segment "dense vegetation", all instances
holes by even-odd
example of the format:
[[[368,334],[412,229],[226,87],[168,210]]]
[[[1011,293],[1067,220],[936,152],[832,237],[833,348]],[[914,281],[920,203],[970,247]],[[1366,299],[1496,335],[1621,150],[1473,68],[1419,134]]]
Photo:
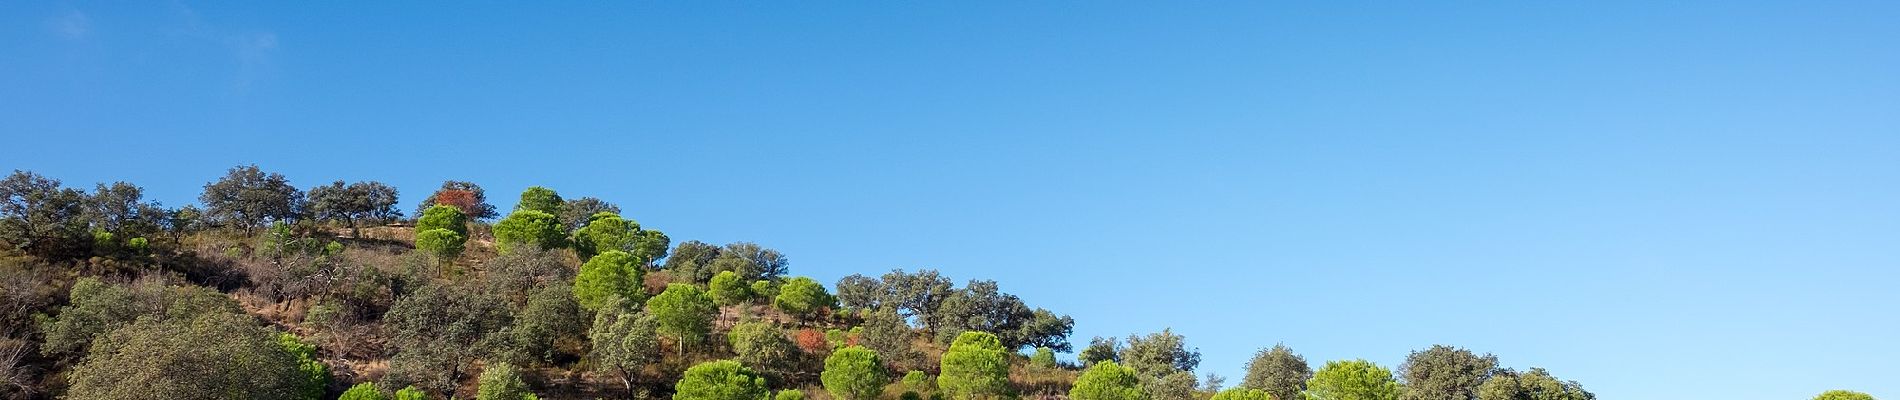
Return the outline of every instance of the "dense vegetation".
[[[788,256],[756,244],[679,242],[622,214],[618,206],[596,198],[567,199],[549,188],[530,187],[508,214],[500,214],[477,184],[451,180],[425,198],[410,220],[399,210],[397,189],[377,182],[335,182],[300,191],[281,175],[242,165],[204,186],[198,206],[167,207],[145,199],[139,186],[121,182],[82,191],[33,173],[17,171],[0,182],[0,392],[8,398],[134,399],[423,399],[649,398],[702,399],[978,399],[1020,397],[1095,399],[1536,400],[1594,399],[1593,394],[1538,367],[1522,372],[1501,366],[1495,356],[1436,345],[1413,353],[1395,370],[1363,360],[1328,361],[1315,370],[1288,346],[1275,345],[1256,353],[1239,385],[1225,389],[1219,376],[1196,377],[1200,353],[1172,330],[1071,344],[1072,318],[1027,304],[992,281],[974,279],[960,286],[932,269],[847,276],[831,286],[790,274]],[[1819,399],[1869,398],[1863,394],[1834,390]],[[1057,353],[1077,353],[1077,363],[1058,361]]]

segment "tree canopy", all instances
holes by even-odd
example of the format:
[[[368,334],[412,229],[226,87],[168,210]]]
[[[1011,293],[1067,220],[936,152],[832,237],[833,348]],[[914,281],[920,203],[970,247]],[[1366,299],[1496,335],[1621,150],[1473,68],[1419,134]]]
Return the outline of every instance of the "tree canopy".
[[[1347,361],[1328,361],[1307,383],[1307,389],[1304,394],[1308,400],[1397,400],[1403,389],[1390,370],[1366,360],[1349,360]]]
[[[860,346],[850,346],[834,352],[825,359],[821,380],[825,388],[835,399],[846,400],[872,400],[877,399],[890,379],[885,367],[876,352]]]
[[[553,215],[539,210],[529,209],[515,211],[494,225],[493,231],[498,249],[505,253],[515,248],[526,246],[548,249],[566,246],[566,233]]]
[[[710,296],[694,285],[675,283],[670,285],[660,294],[647,301],[645,309],[657,319],[660,333],[677,341],[683,347],[691,343],[699,343],[704,341],[710,332],[712,320],[718,310]]]
[[[675,386],[674,400],[759,400],[765,398],[771,394],[764,378],[735,360],[720,360],[698,364],[688,369]]]
[[[998,338],[990,333],[970,331],[959,334],[941,358],[937,386],[948,398],[961,400],[995,398],[1009,394],[1008,379],[1009,366],[1007,352]]]
[[[580,306],[588,310],[599,310],[613,302],[623,301],[637,303],[645,300],[644,270],[634,256],[618,250],[613,250],[594,256],[584,263],[575,279],[573,293]]]
[[[1478,386],[1491,376],[1492,371],[1497,367],[1497,358],[1488,354],[1481,356],[1465,349],[1442,345],[1435,345],[1428,349],[1412,352],[1398,370],[1407,389],[1400,397],[1406,400],[1471,400],[1477,397]]]
[[[1113,361],[1103,361],[1092,364],[1078,377],[1068,394],[1071,399],[1080,400],[1142,400],[1147,398],[1140,384],[1140,378],[1134,369],[1120,365]]]
[[[1312,377],[1313,372],[1303,356],[1295,353],[1288,347],[1283,344],[1277,344],[1271,348],[1264,348],[1258,351],[1246,366],[1246,374],[1241,383],[1241,387],[1263,390],[1276,399],[1297,399],[1298,394],[1305,389],[1305,382]]]
[[[173,318],[144,317],[93,342],[85,359],[72,369],[67,397],[78,399],[197,398],[208,399],[310,398],[305,390],[308,376],[300,371],[298,359],[277,342],[274,334],[247,315],[212,311],[191,317]]]

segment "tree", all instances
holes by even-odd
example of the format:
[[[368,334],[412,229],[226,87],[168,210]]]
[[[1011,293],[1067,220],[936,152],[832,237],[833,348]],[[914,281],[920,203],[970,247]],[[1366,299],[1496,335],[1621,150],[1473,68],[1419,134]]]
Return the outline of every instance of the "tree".
[[[482,263],[479,283],[486,294],[508,301],[512,305],[524,304],[529,295],[540,287],[552,283],[572,282],[576,277],[577,266],[570,264],[565,253],[559,250],[530,247],[507,253],[503,253]]]
[[[764,378],[736,361],[728,360],[720,360],[698,364],[688,369],[675,387],[674,400],[759,400],[771,395]]]
[[[891,307],[907,319],[914,318],[928,330],[942,332],[937,327],[935,314],[941,305],[952,293],[952,283],[950,279],[942,276],[935,270],[920,270],[915,273],[907,273],[900,269],[895,269],[881,277],[884,287],[883,297],[878,301],[886,306]]]
[[[1034,317],[1033,311],[1014,295],[1001,292],[994,280],[971,280],[965,287],[952,292],[935,310],[936,324],[940,340],[948,341],[963,331],[979,331],[995,334],[1002,340],[1005,347],[1012,350],[1021,348],[1023,344],[1013,334],[1029,319]]]
[[[860,346],[850,346],[834,352],[825,359],[821,380],[824,386],[834,399],[847,400],[874,400],[880,395],[890,378],[876,352]]]
[[[322,397],[330,381],[330,374],[326,365],[317,360],[315,356],[315,347],[305,343],[291,333],[277,333],[277,343],[287,352],[292,354],[297,363],[301,378],[297,390],[299,395],[297,398],[307,400],[316,400]]]
[[[436,205],[444,205],[454,207],[461,211],[464,215],[477,219],[485,220],[499,216],[494,206],[487,203],[485,192],[480,186],[471,182],[450,180],[443,183],[440,189],[433,193],[422,202],[417,210],[418,214]]]
[[[59,181],[30,172],[16,170],[0,183],[0,241],[28,254],[48,258],[83,257],[89,250],[92,237],[84,220],[86,196],[79,190],[61,187]]]
[[[775,250],[762,247],[755,243],[747,242],[730,243],[719,250],[717,256],[710,262],[708,274],[720,271],[733,271],[747,281],[769,280],[775,281],[788,272],[789,260],[781,253]],[[696,280],[697,283],[705,280]]]
[[[806,398],[802,391],[791,389],[786,389],[778,392],[773,398],[775,400],[803,400]]]
[[[737,356],[736,360],[754,369],[774,381],[784,382],[793,371],[799,351],[783,331],[771,324],[762,322],[746,322],[737,324],[727,333],[729,344]]]
[[[1066,315],[1058,315],[1046,309],[1036,308],[1031,317],[1017,329],[1008,333],[1012,342],[1019,343],[1024,346],[1047,348],[1060,352],[1070,352],[1073,348],[1068,339],[1073,330],[1074,320]]]
[[[1303,356],[1293,353],[1291,349],[1283,344],[1277,344],[1273,347],[1259,350],[1247,365],[1247,371],[1240,387],[1264,390],[1275,399],[1297,399],[1298,394],[1303,390],[1305,382],[1312,377],[1312,371]]]
[[[561,212],[557,214],[563,222],[565,228],[570,231],[580,229],[589,223],[592,219],[601,214],[619,215],[621,211],[620,207],[609,202],[593,197],[581,197],[583,198],[566,200],[561,208]]]
[[[940,374],[937,381],[938,387],[948,398],[958,400],[997,398],[1007,395],[1009,391],[1007,352],[998,338],[993,334],[972,331],[963,333],[955,339],[940,361]]]
[[[641,369],[656,362],[659,358],[658,325],[650,315],[642,313],[628,313],[621,311],[601,311],[596,317],[588,335],[592,346],[590,356],[596,369],[611,373],[618,377],[631,395],[633,390],[633,380]]]
[[[1162,331],[1146,335],[1130,335],[1126,346],[1121,352],[1119,358],[1123,364],[1135,369],[1143,376],[1149,378],[1159,378],[1174,372],[1191,372],[1199,365],[1201,357],[1197,349],[1189,349],[1186,345],[1184,336],[1174,333],[1169,328]]]
[[[638,256],[650,266],[657,265],[659,260],[667,258],[670,244],[670,238],[662,232],[658,230],[645,229],[640,232],[640,237],[631,253]]]
[[[372,382],[363,382],[352,386],[342,393],[337,400],[388,400],[389,398]]]
[[[665,234],[655,230],[644,230],[638,223],[615,214],[602,212],[595,214],[584,226],[575,231],[573,238],[574,245],[578,253],[585,257],[601,252],[613,250],[624,251],[636,256],[642,266],[651,266],[666,256],[670,240]]]
[[[687,241],[681,243],[672,251],[672,255],[666,259],[663,268],[669,271],[673,276],[675,281],[696,282],[704,282],[709,280],[717,271],[711,269],[711,263],[719,255],[720,247],[697,241]]]
[[[870,309],[878,307],[882,292],[882,283],[875,278],[866,277],[860,274],[853,274],[840,279],[836,284],[838,300],[842,306],[848,309]]]
[[[1307,383],[1304,395],[1307,400],[1394,400],[1398,399],[1402,390],[1400,385],[1394,378],[1392,372],[1369,361],[1368,360],[1328,361]]]
[[[1135,370],[1112,361],[1101,361],[1090,366],[1078,377],[1068,394],[1069,398],[1076,400],[1145,400],[1146,396],[1140,386],[1140,379]]]
[[[451,230],[438,228],[418,231],[415,237],[415,247],[437,257],[445,263],[459,256],[465,249],[466,237]]]
[[[220,293],[206,288],[193,286],[169,286],[158,280],[144,280],[128,286],[107,284],[88,276],[75,282],[69,292],[70,304],[61,308],[56,317],[41,327],[45,338],[40,351],[49,356],[67,358],[73,357],[103,334],[115,331],[142,318],[160,320],[176,318],[192,318],[202,314],[239,312],[238,303]]]
[[[478,400],[533,400],[537,397],[532,393],[516,368],[508,363],[496,363],[486,367],[478,379]]]
[[[1236,387],[1220,391],[1212,396],[1210,400],[1272,400],[1277,399],[1268,392],[1263,390],[1243,387]]]
[[[513,316],[504,302],[471,290],[453,286],[426,286],[397,301],[384,316],[385,328],[391,333],[390,346],[397,351],[390,361],[389,379],[396,384],[412,384],[447,397],[453,397],[457,382],[468,376],[468,369],[474,361],[489,355],[494,343],[507,339],[504,331],[513,325]]]
[[[1583,389],[1576,381],[1560,381],[1541,368],[1533,368],[1529,372],[1521,374],[1509,369],[1497,371],[1477,388],[1477,399],[1482,400],[1595,400],[1595,395]]]
[[[205,185],[199,201],[206,206],[205,217],[219,224],[239,227],[248,232],[275,222],[289,221],[297,217],[302,208],[303,194],[289,183],[282,175],[275,173],[266,173],[254,165],[232,167],[225,177]]]
[[[1873,396],[1865,393],[1845,390],[1831,390],[1822,393],[1812,399],[1815,400],[1876,400]]]
[[[437,229],[446,229],[464,237],[468,237],[467,216],[456,207],[444,205],[438,205],[427,208],[419,215],[415,228],[418,232]]]
[[[1122,349],[1116,338],[1112,337],[1105,338],[1101,337],[1095,337],[1091,339],[1089,346],[1078,354],[1078,361],[1086,366],[1105,361],[1115,361],[1119,362]]]
[[[881,308],[867,310],[862,326],[863,331],[858,342],[879,354],[883,360],[892,364],[909,367],[921,367],[920,363],[921,355],[911,347],[915,333],[903,319],[893,310]]]
[[[84,217],[92,229],[110,232],[126,237],[140,237],[154,234],[159,230],[167,213],[157,202],[147,202],[143,200],[143,189],[127,182],[116,182],[110,185],[98,184],[94,192],[86,198]]]
[[[565,203],[559,194],[553,190],[539,186],[532,186],[523,191],[518,202],[513,211],[518,212],[526,210],[539,211],[553,216],[562,214]]]
[[[502,359],[517,365],[528,366],[554,361],[560,350],[556,343],[568,340],[583,340],[590,321],[582,320],[581,308],[573,294],[574,290],[563,282],[556,281],[543,284],[530,295],[525,306],[517,312],[514,325],[507,331],[510,338],[506,354]]]
[[[789,314],[806,318],[810,318],[822,310],[835,306],[836,300],[826,290],[823,285],[808,277],[796,277],[786,281],[779,289],[779,293],[774,299],[773,303],[775,307]]]
[[[1488,354],[1481,356],[1465,349],[1442,345],[1435,345],[1425,351],[1413,351],[1400,367],[1399,372],[1407,388],[1400,398],[1407,400],[1470,400],[1476,398],[1478,386],[1486,379],[1497,366],[1497,357]]]
[[[712,278],[708,285],[708,291],[718,305],[731,305],[743,303],[749,300],[752,294],[748,285],[735,273],[731,271],[721,271]]]
[[[399,192],[394,188],[379,182],[372,181],[351,183],[346,186],[343,181],[339,180],[327,185],[314,187],[308,193],[308,207],[313,217],[319,220],[344,221],[351,229],[353,237],[360,237],[357,221],[362,220],[387,222],[401,217],[401,212],[395,208]]]
[[[497,248],[504,253],[518,247],[529,246],[547,249],[559,248],[565,245],[566,234],[555,217],[551,214],[537,210],[516,210],[493,227]]]
[[[577,251],[584,257],[607,251],[619,251],[628,252],[635,251],[641,236],[641,226],[636,222],[625,219],[615,213],[604,213],[595,214],[574,233],[574,244]],[[641,265],[647,265],[651,260],[642,260]]]
[[[1030,364],[1044,368],[1053,368],[1057,367],[1057,361],[1053,350],[1047,347],[1037,347],[1030,359]]]
[[[72,368],[68,378],[71,385],[65,397],[77,399],[130,399],[161,398],[226,399],[299,399],[307,378],[299,369],[297,359],[278,344],[270,331],[250,316],[226,312],[209,312],[188,318],[145,318],[103,336],[93,343],[84,361]]]
[[[1157,400],[1191,400],[1195,398],[1198,385],[1194,373],[1182,370],[1177,370],[1158,377],[1144,379],[1142,383],[1142,389],[1148,399]]]
[[[710,332],[712,319],[718,311],[710,296],[693,285],[675,283],[670,285],[661,293],[646,302],[646,311],[657,319],[660,334],[676,339],[683,352],[687,343],[702,343]]]
[[[613,301],[641,302],[645,298],[644,280],[644,271],[632,255],[618,250],[611,250],[595,256],[583,264],[575,281],[573,294],[581,307],[590,310],[599,310]]]

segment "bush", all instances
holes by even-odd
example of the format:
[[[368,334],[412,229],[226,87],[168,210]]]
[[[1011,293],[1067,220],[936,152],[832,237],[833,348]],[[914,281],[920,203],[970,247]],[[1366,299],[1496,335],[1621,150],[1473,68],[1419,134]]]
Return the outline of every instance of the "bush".
[[[906,390],[922,393],[934,391],[932,385],[933,381],[929,375],[922,371],[910,371],[905,374],[901,381]]]
[[[774,399],[777,400],[803,400],[806,398],[803,392],[791,389],[788,389],[778,392]]]
[[[729,344],[737,356],[736,360],[745,365],[752,367],[776,381],[782,381],[794,366],[799,351],[784,332],[772,324],[760,322],[747,322],[735,325],[728,333]]]
[[[88,357],[70,370],[68,399],[133,399],[156,398],[230,399],[294,399],[307,395],[308,374],[300,370],[297,357],[279,345],[270,330],[259,325],[251,316],[213,311],[193,318],[145,318],[100,337],[92,343]]]
[[[497,363],[487,367],[479,377],[478,400],[529,400],[535,398],[515,367],[506,363]]]
[[[315,359],[315,346],[304,343],[295,335],[288,333],[278,333],[277,338],[278,344],[297,359],[298,369],[303,377],[300,393],[302,399],[314,400],[323,397],[324,392],[330,381],[330,375],[326,365]]]
[[[675,386],[674,400],[757,400],[765,398],[771,393],[767,387],[765,379],[736,361],[728,360],[720,360],[698,364],[689,368]]]
[[[373,382],[364,382],[352,386],[339,396],[338,400],[389,400]]]
[[[1145,397],[1140,385],[1140,380],[1135,370],[1112,361],[1101,361],[1087,368],[1077,379],[1068,396],[1075,400],[1139,400]]]
[[[1053,350],[1047,347],[1038,347],[1030,358],[1030,363],[1035,366],[1043,368],[1056,368],[1057,362]]]
[[[1273,400],[1272,396],[1265,390],[1240,387],[1234,387],[1219,392],[1212,396],[1210,400]]]
[[[408,386],[394,393],[392,400],[427,400],[428,398],[425,392],[412,386]]]

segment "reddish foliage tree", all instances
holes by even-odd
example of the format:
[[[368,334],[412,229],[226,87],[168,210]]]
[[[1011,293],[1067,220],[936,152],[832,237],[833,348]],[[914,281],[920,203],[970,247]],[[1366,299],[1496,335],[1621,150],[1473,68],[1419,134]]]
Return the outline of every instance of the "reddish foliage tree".
[[[792,335],[795,343],[799,348],[808,354],[822,354],[827,352],[832,348],[824,333],[818,330],[811,328],[804,328],[796,331]]]
[[[480,215],[483,209],[481,200],[473,192],[464,190],[441,190],[436,193],[434,197],[434,204],[452,206],[457,208],[463,212],[463,214],[471,217]]]

